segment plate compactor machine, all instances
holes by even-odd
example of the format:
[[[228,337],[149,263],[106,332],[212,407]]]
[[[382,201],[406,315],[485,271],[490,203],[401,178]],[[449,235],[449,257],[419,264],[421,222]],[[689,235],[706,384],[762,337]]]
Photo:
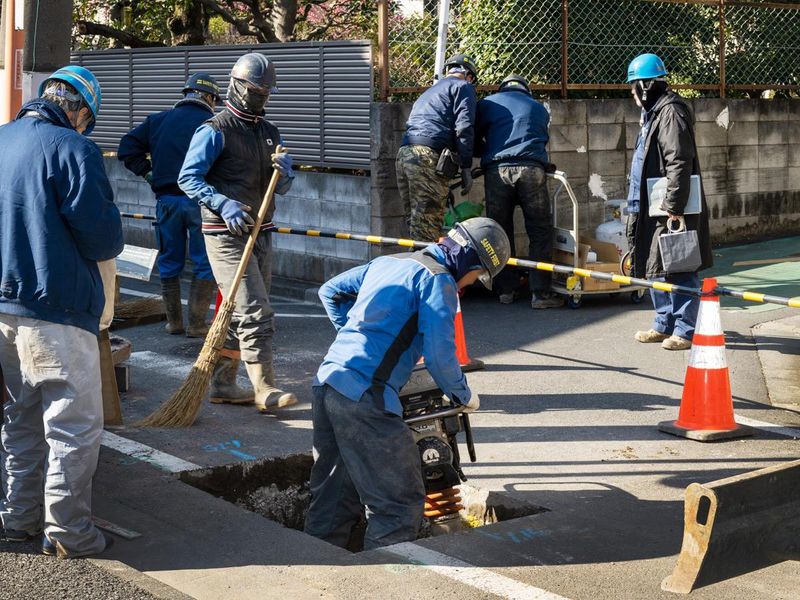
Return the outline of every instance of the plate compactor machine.
[[[469,417],[462,406],[455,403],[444,395],[421,363],[415,369],[410,380],[400,391],[400,398],[403,408],[403,418],[412,431],[421,456],[422,473],[426,491],[424,515],[426,520],[420,536],[451,533],[462,529],[462,520],[459,513],[463,509],[461,493],[458,486],[467,479],[462,470],[457,438],[460,433],[464,433],[470,461],[475,463],[476,457]]]

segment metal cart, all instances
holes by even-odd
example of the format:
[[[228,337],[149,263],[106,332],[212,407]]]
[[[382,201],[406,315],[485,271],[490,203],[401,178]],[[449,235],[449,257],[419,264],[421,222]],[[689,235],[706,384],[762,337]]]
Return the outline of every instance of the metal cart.
[[[579,208],[577,199],[568,181],[565,173],[561,171],[548,173],[548,177],[559,183],[552,196],[554,236],[554,248],[573,253],[573,267],[580,268],[579,255]],[[638,286],[621,286],[617,289],[609,290],[583,290],[581,278],[576,275],[569,275],[564,283],[554,279],[551,287],[553,291],[566,296],[567,304],[570,308],[576,309],[581,306],[583,296],[598,295],[628,294],[631,301],[636,304],[642,302],[646,289]],[[557,226],[559,197],[565,191],[572,204],[572,229],[564,229]]]

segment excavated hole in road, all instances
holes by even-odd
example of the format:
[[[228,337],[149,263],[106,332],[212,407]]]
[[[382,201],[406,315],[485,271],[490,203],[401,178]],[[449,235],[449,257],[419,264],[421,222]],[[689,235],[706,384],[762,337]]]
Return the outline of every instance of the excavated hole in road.
[[[309,481],[313,458],[308,454],[297,454],[286,457],[265,459],[182,472],[179,477],[183,482],[293,529],[302,531],[306,514],[311,498]],[[543,507],[527,503],[500,492],[481,490],[463,483],[459,486],[465,510],[461,511],[459,521],[449,523],[448,527],[432,526],[426,521],[421,530],[420,537],[450,533],[531,515],[549,510]],[[355,528],[348,549],[355,551],[361,550],[365,524],[364,518]]]

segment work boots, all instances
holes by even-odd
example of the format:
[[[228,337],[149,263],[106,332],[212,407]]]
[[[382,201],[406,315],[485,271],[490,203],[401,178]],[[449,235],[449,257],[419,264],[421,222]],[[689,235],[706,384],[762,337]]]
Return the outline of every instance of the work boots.
[[[183,316],[181,300],[180,280],[178,276],[161,280],[162,294],[167,320],[166,328],[167,333],[174,335],[184,333]]]
[[[249,404],[253,402],[254,398],[254,392],[239,387],[236,381],[237,372],[240,362],[239,358],[232,358],[228,356],[221,356],[218,361],[215,367],[212,379],[209,397],[210,402],[217,404],[227,403],[234,404]]]
[[[209,308],[217,289],[216,281],[200,279],[194,277],[191,283],[188,311],[188,327],[186,331],[187,337],[194,338],[198,338],[205,337],[210,326],[206,322],[206,318]]]
[[[298,402],[294,394],[285,392],[275,387],[274,382],[274,375],[272,365],[265,363],[245,363],[246,368],[248,375],[255,390],[255,402],[256,406],[260,412],[265,412],[273,408],[283,408],[294,405]]]

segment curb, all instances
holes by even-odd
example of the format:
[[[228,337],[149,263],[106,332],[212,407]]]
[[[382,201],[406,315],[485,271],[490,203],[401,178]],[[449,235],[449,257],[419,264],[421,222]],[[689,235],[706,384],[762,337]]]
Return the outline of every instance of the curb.
[[[94,558],[88,560],[96,566],[113,576],[129,583],[162,600],[192,600],[193,597],[188,595],[157,580],[117,560]]]

